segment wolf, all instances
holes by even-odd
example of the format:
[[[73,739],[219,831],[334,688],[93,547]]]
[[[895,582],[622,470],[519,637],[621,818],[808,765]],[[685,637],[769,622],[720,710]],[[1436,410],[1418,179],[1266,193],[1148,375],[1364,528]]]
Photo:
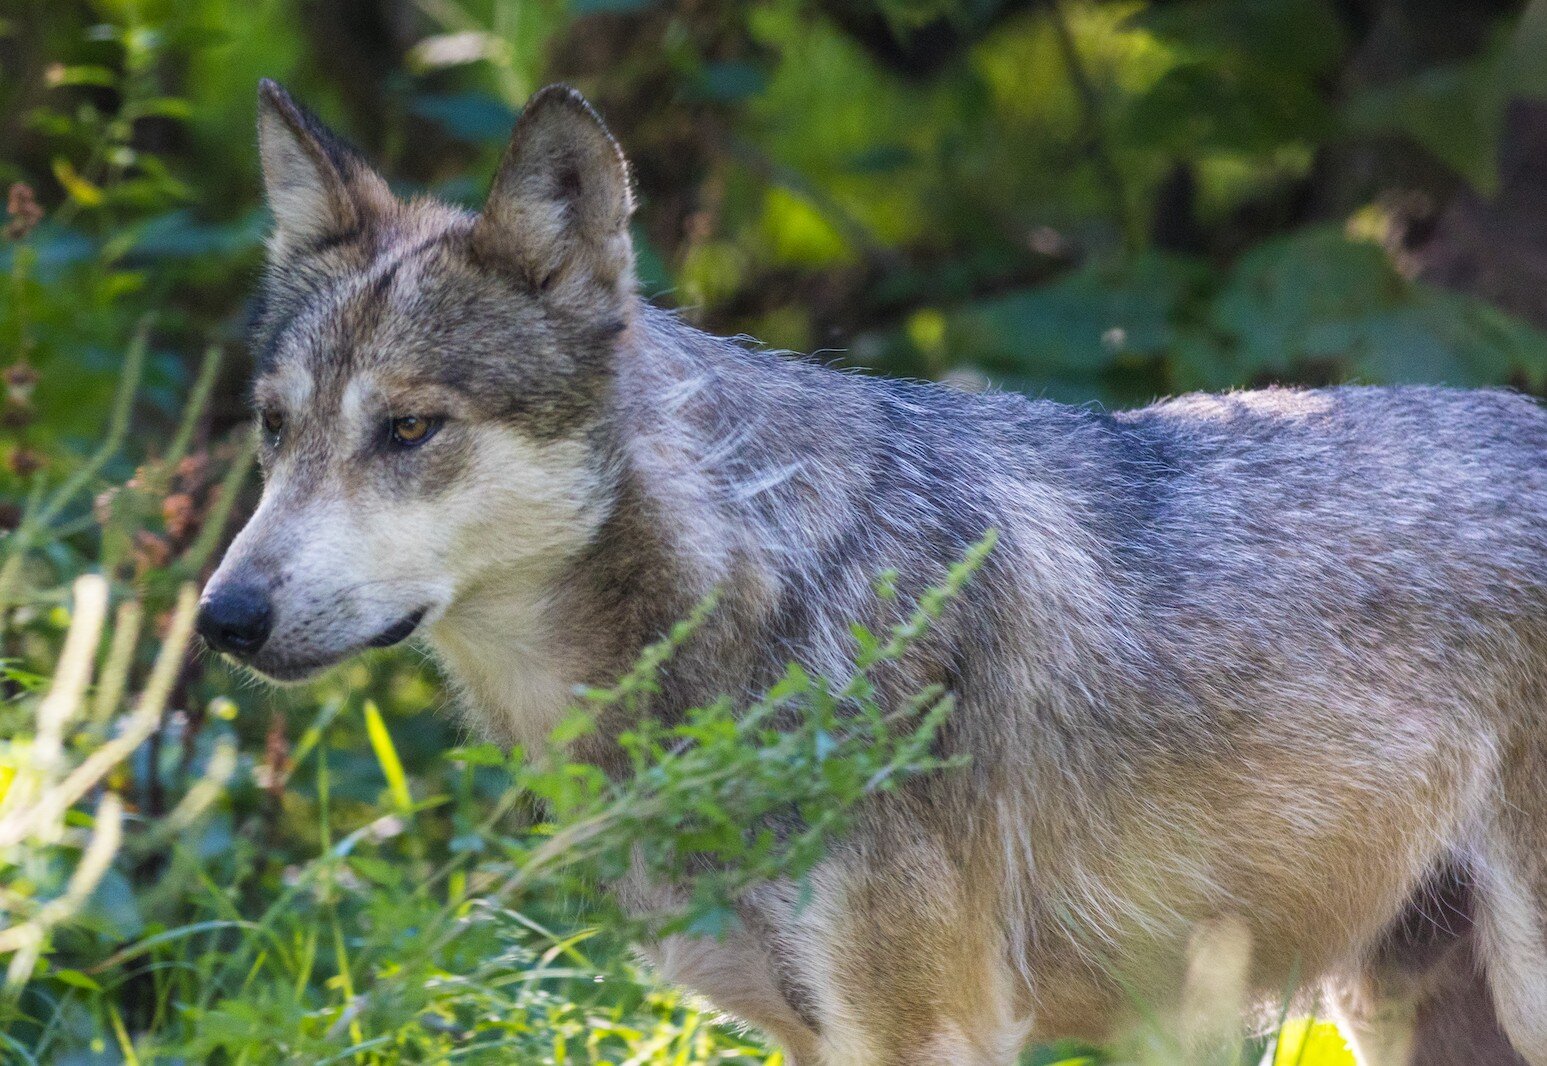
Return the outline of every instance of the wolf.
[[[209,644],[273,680],[299,681],[369,648],[421,640],[445,668],[472,723],[498,741],[539,745],[564,715],[576,685],[607,683],[713,590],[719,605],[668,667],[649,713],[669,718],[719,695],[756,693],[792,661],[837,676],[855,661],[850,622],[881,630],[896,609],[873,594],[876,573],[894,570],[906,602],[993,530],[998,544],[931,634],[883,685],[888,700],[937,684],[957,697],[936,747],[966,765],[919,778],[861,808],[804,885],[764,883],[741,899],[739,927],[719,940],[673,935],[646,948],[662,973],[778,1041],[797,1064],[1008,1064],[1031,1038],[1115,1039],[1145,1017],[1177,1014],[1189,942],[1210,923],[1235,922],[1250,937],[1249,989],[1270,1003],[1298,981],[1341,1003],[1364,1063],[1547,1062],[1547,415],[1532,399],[1504,391],[1347,387],[1191,395],[1120,413],[850,373],[701,333],[638,295],[629,227],[634,198],[624,155],[590,105],[565,86],[540,90],[522,111],[481,211],[395,196],[370,165],[274,84],[260,87],[259,154],[274,226],[253,339],[264,495],[205,588],[197,627]],[[574,742],[572,755],[621,773],[613,722]],[[638,883],[617,890],[644,906],[660,888]]]

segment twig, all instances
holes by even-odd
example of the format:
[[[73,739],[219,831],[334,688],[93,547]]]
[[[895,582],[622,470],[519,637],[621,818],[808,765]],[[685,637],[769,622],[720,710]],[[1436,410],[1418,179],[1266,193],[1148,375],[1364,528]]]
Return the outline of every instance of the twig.
[[[100,674],[91,712],[91,727],[99,733],[105,729],[125,690],[141,626],[143,611],[139,601],[127,600],[120,605],[116,613],[113,637],[105,663]]]
[[[64,895],[48,902],[30,921],[0,931],[0,952],[14,951],[6,976],[6,992],[13,997],[32,975],[45,938],[52,927],[76,913],[92,894],[118,850],[122,837],[123,803],[116,794],[110,792],[103,795],[98,808],[94,829],[79,864],[71,876]]]
[[[1069,77],[1080,103],[1083,145],[1097,171],[1126,246],[1131,250],[1138,245],[1139,239],[1124,180],[1108,143],[1100,98],[1084,67],[1066,17],[1062,0],[1048,0],[1049,20]]]
[[[199,420],[207,405],[218,375],[221,353],[218,346],[211,345],[206,351],[193,387],[186,401],[184,413],[171,445],[164,459],[162,475],[168,482],[175,475],[177,466],[188,452]]]

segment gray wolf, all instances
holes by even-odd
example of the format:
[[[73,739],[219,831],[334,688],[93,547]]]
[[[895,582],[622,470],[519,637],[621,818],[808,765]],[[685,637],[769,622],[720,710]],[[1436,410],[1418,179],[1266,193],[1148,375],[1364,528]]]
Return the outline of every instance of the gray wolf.
[[[894,568],[905,596],[924,588],[992,528],[999,544],[931,637],[890,680],[898,695],[940,682],[959,697],[939,746],[971,761],[867,807],[812,875],[809,903],[789,884],[767,884],[744,899],[741,929],[720,941],[675,937],[649,948],[663,973],[777,1039],[797,1063],[1007,1063],[1030,1037],[1113,1038],[1142,1012],[1171,1010],[1193,930],[1226,919],[1250,933],[1252,989],[1269,1001],[1294,983],[1321,983],[1345,1007],[1367,1063],[1468,1061],[1435,1042],[1447,1038],[1547,1065],[1547,413],[1519,394],[1422,388],[1284,389],[1182,397],[1121,414],[844,373],[702,334],[637,296],[630,239],[631,187],[623,155],[590,106],[562,86],[538,92],[520,118],[481,212],[395,197],[369,165],[269,82],[260,90],[260,156],[275,224],[254,345],[265,495],[206,588],[199,628],[210,643],[276,680],[299,680],[372,646],[422,639],[445,666],[473,723],[500,741],[540,743],[564,711],[574,684],[607,682],[713,589],[721,605],[669,668],[654,714],[765,686],[789,659],[838,674],[853,655],[848,623],[887,624],[871,578]],[[574,755],[618,767],[605,723]],[[1424,907],[1443,896],[1465,916],[1439,930]]]

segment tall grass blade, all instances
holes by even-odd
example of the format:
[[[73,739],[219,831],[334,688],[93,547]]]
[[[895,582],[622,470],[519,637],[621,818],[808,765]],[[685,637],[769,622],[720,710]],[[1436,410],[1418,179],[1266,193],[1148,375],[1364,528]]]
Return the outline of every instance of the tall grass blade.
[[[374,701],[367,699],[364,703],[364,715],[369,739],[388,786],[394,804],[400,813],[407,814],[412,812],[413,802],[406,775],[390,734]]]

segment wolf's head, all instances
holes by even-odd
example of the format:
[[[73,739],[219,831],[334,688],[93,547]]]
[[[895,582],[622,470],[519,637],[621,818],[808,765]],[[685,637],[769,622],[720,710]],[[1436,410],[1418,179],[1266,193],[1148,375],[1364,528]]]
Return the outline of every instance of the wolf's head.
[[[537,589],[587,541],[602,519],[609,494],[609,444],[603,428],[616,352],[629,333],[634,299],[628,175],[620,150],[588,103],[567,87],[549,87],[533,97],[519,119],[483,210],[476,215],[430,201],[401,202],[361,158],[269,81],[260,86],[259,137],[264,182],[275,225],[255,341],[258,364],[253,398],[265,478],[264,498],[205,590],[198,627],[208,643],[278,680],[300,679],[368,647],[390,645],[513,582]]]

